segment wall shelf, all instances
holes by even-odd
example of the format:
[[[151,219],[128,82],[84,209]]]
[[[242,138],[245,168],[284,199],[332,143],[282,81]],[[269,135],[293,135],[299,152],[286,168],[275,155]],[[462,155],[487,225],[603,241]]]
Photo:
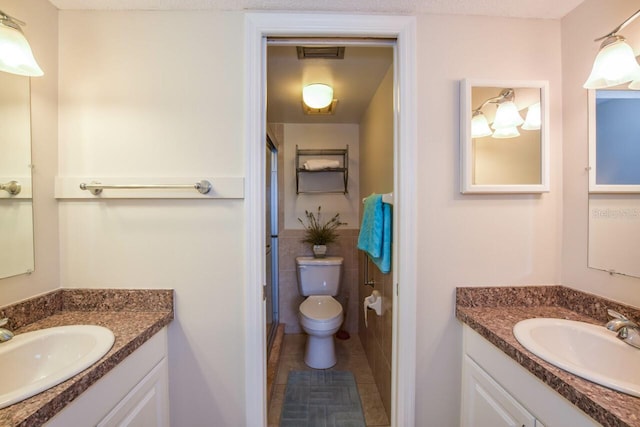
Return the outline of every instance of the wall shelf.
[[[348,145],[343,149],[300,149],[296,144],[295,171],[296,169],[296,194],[307,193],[333,193],[348,194]],[[300,180],[301,176],[307,174],[325,174],[327,173],[342,174],[342,180],[343,188],[339,190],[305,190],[301,188],[302,186]],[[309,169],[304,166],[307,160],[332,160],[338,162],[339,167],[327,167],[316,169]]]

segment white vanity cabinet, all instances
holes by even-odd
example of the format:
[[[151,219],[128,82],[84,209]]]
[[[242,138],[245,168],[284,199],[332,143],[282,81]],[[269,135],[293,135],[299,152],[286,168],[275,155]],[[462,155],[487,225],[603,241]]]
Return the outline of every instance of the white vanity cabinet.
[[[463,328],[463,356],[461,410],[461,427],[496,427],[500,426],[519,427],[582,427],[601,426],[599,424],[488,341],[465,324]]]
[[[463,361],[463,379],[462,400],[463,416],[461,424],[464,427],[484,426],[499,427],[539,427],[542,425],[536,422],[535,417],[531,414],[469,357],[465,355]]]
[[[167,350],[167,331],[165,327],[127,357],[107,374],[91,386],[47,423],[47,427],[91,426],[106,427],[124,426],[135,427],[169,427],[168,373]]]

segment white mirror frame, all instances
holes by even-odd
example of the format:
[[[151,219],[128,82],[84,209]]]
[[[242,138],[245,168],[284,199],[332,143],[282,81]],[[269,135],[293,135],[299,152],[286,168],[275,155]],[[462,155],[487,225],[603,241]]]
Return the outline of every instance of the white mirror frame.
[[[588,90],[588,116],[589,164],[589,193],[640,193],[640,185],[631,184],[621,185],[617,185],[597,184],[596,180],[597,176],[597,148],[596,111],[596,89]],[[625,86],[624,90],[628,90]]]
[[[468,79],[463,79],[460,85],[460,118],[461,122],[460,131],[460,167],[461,193],[465,194],[474,193],[486,194],[505,193],[542,193],[550,191],[549,164],[550,160],[549,151],[549,136],[548,81],[510,80]],[[472,106],[472,87],[532,88],[540,88],[540,97],[542,124],[540,135],[540,158],[541,163],[540,168],[541,180],[539,184],[512,185],[508,184],[482,185],[473,183],[473,142],[471,136],[471,125],[472,111],[476,106]]]

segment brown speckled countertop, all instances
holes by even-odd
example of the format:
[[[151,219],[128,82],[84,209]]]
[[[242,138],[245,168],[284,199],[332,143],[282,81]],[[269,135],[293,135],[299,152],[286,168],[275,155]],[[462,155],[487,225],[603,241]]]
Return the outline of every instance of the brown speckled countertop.
[[[624,314],[633,319],[640,320],[640,310],[562,286],[533,286],[525,287],[458,288],[456,292],[456,317],[465,323],[541,380],[598,422],[604,426],[640,426],[640,398],[620,393],[578,377],[548,363],[529,352],[517,341],[512,332],[513,326],[520,320],[537,317],[546,317],[570,319],[603,325],[607,320],[606,308],[611,308]],[[629,369],[640,369],[637,365]]]
[[[0,427],[14,426],[33,427],[42,425],[144,343],[173,320],[173,290],[60,289],[56,291],[9,306],[0,308],[0,318],[6,317],[10,318],[9,328],[17,334],[50,327],[77,324],[91,324],[103,326],[112,330],[115,336],[115,342],[110,351],[91,367],[60,384],[32,397],[0,410]]]

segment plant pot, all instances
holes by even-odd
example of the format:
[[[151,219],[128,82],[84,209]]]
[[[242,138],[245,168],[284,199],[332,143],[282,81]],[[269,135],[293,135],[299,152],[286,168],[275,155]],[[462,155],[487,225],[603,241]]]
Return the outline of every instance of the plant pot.
[[[314,257],[318,258],[322,258],[325,257],[327,249],[327,246],[325,245],[313,245],[313,249]]]

